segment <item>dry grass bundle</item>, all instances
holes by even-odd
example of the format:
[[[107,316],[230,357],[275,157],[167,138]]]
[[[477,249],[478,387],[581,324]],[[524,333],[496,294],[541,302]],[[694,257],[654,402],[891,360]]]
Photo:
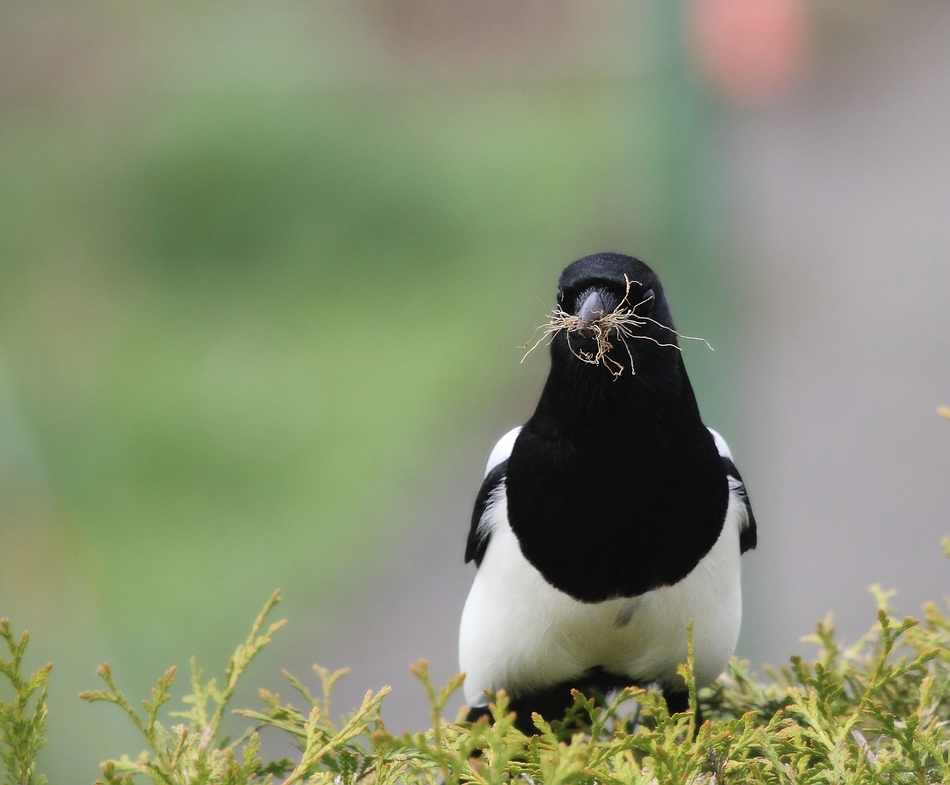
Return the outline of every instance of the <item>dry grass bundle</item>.
[[[681,350],[675,342],[663,342],[651,336],[635,331],[649,322],[681,339],[702,341],[710,350],[714,349],[705,339],[684,335],[648,316],[636,312],[653,298],[644,299],[631,307],[629,299],[630,291],[633,284],[641,285],[638,281],[633,281],[625,276],[626,286],[624,297],[614,310],[591,322],[583,323],[579,316],[566,313],[559,304],[549,316],[547,323],[539,326],[536,330],[542,330],[542,334],[525,353],[522,361],[543,342],[548,346],[558,332],[564,331],[570,351],[581,361],[592,365],[603,364],[616,380],[626,370],[624,364],[608,354],[614,347],[614,339],[622,344],[629,360],[629,369],[632,376],[636,373],[633,357],[628,340],[648,340],[659,346]],[[594,339],[597,347],[595,352],[575,347],[571,342],[571,333],[579,333],[585,337]]]

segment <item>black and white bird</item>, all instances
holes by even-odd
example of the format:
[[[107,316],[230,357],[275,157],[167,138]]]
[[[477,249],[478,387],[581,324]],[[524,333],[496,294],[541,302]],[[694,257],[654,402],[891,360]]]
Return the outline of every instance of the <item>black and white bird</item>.
[[[472,518],[465,558],[479,567],[461,618],[459,648],[470,721],[488,712],[489,693],[505,689],[522,730],[533,734],[531,711],[558,720],[572,703],[570,689],[609,691],[622,686],[659,684],[672,712],[688,708],[686,686],[675,670],[687,660],[687,624],[692,621],[697,685],[708,685],[724,670],[736,646],[741,620],[740,555],[756,546],[756,525],[746,491],[724,438],[703,424],[677,343],[670,310],[659,279],[650,267],[631,256],[604,252],[574,261],[560,276],[557,297],[564,328],[555,331],[550,346],[551,368],[535,412],[525,425],[506,433],[492,450]]]

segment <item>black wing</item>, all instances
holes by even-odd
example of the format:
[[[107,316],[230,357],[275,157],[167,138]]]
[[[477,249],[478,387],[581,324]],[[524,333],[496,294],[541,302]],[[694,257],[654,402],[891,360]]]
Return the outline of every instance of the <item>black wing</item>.
[[[722,456],[723,465],[728,476],[730,490],[736,490],[747,511],[747,520],[745,528],[740,533],[740,554],[757,547],[757,531],[755,519],[745,485],[732,459],[726,456]]]
[[[507,465],[507,459],[493,467],[486,476],[476,498],[465,553],[465,563],[475,560],[476,566],[480,565],[490,538],[490,531],[482,522],[488,508],[493,501],[495,491],[505,480]]]

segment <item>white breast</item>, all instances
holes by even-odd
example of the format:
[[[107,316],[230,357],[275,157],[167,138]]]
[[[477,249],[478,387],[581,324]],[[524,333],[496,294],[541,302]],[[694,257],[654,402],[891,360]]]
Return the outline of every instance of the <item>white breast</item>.
[[[551,586],[524,557],[508,522],[506,496],[500,487],[496,500],[485,516],[492,535],[463,611],[460,632],[460,669],[466,673],[465,698],[470,707],[487,705],[486,692],[504,688],[513,695],[523,694],[582,676],[588,670],[597,666],[639,684],[657,680],[669,686],[677,685],[676,665],[687,660],[687,625],[692,619],[697,682],[702,686],[713,681],[725,668],[737,642],[741,619],[740,557],[739,532],[746,518],[744,504],[731,492],[723,530],[713,547],[688,576],[673,586],[660,588],[635,598],[622,598],[591,604],[581,603]]]

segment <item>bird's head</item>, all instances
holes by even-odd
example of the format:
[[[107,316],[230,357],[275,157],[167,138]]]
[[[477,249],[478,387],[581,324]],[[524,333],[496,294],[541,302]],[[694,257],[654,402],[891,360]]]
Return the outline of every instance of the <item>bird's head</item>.
[[[622,375],[638,373],[642,365],[652,367],[678,363],[678,344],[670,310],[659,279],[652,269],[638,259],[617,253],[600,253],[579,259],[564,270],[559,280],[556,309],[546,330],[552,335],[552,358],[557,362],[580,362],[595,366],[601,365],[617,379]]]

